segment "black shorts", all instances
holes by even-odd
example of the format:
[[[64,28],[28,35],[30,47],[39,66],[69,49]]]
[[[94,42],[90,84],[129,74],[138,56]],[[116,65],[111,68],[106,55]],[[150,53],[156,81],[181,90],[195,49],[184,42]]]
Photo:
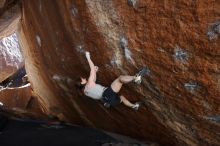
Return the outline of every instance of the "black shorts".
[[[102,101],[102,102],[110,104],[110,106],[116,106],[120,104],[121,102],[121,100],[119,96],[116,92],[113,91],[111,87],[108,87],[103,93],[102,98],[103,96]]]

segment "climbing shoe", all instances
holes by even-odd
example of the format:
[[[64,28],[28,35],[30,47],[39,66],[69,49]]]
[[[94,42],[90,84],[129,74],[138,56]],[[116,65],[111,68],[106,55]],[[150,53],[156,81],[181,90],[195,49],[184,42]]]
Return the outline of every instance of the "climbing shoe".
[[[137,102],[133,105],[135,106],[132,106],[133,109],[137,111],[139,109],[140,105],[140,104],[141,103]]]
[[[135,76],[134,82],[138,84],[140,84],[142,80],[142,77],[147,74],[148,71],[146,67],[143,68],[143,69],[138,72]]]

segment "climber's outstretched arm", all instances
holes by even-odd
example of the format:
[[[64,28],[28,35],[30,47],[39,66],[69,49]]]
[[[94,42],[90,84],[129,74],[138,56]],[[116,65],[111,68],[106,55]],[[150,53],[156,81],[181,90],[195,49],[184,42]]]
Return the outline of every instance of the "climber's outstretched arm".
[[[90,57],[90,53],[86,51],[86,53],[85,54],[90,67],[90,75],[88,79],[88,83],[90,84],[91,83],[95,83],[96,81],[96,72],[98,71],[98,67],[96,66],[95,66]]]

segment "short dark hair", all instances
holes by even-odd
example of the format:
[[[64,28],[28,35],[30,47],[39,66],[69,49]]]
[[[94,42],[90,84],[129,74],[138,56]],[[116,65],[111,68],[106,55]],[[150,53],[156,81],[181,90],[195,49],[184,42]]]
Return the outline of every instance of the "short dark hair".
[[[76,84],[76,88],[80,89],[78,90],[83,90],[86,84],[85,82],[85,84],[81,84],[81,78],[80,76],[77,80]]]
[[[78,89],[83,90],[86,84],[85,82],[85,84],[81,84],[81,82],[77,82],[76,85],[76,86]]]

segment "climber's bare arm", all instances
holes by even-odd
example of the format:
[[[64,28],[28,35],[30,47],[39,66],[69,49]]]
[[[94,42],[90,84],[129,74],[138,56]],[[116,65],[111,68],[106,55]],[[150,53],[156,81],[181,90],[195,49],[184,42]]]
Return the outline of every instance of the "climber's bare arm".
[[[88,52],[86,52],[86,57],[90,67],[90,75],[88,79],[88,84],[94,84],[96,81],[96,72],[98,71],[98,67],[96,66],[95,66],[90,57],[90,53]]]

